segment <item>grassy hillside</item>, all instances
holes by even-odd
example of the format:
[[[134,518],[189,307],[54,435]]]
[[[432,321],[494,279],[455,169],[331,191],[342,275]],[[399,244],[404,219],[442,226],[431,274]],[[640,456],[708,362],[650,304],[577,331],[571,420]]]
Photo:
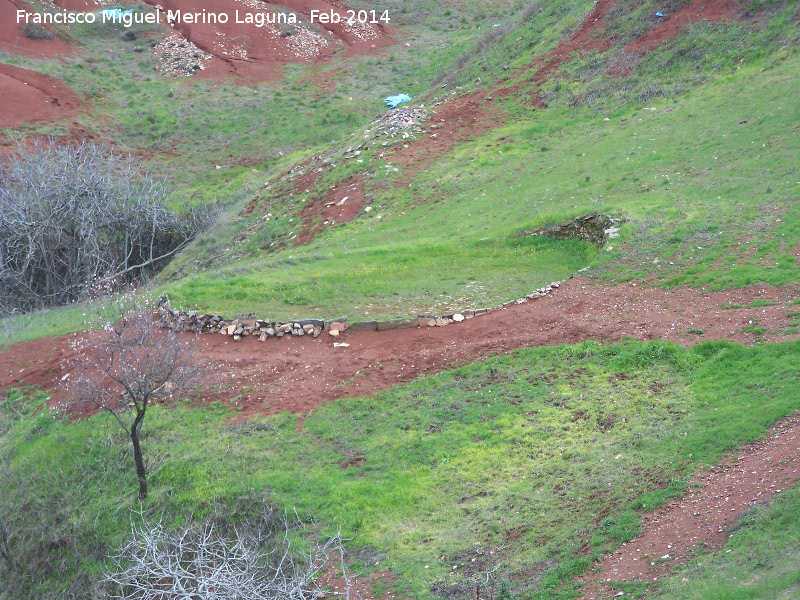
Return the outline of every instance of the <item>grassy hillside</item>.
[[[537,111],[528,119],[515,121],[459,148],[414,178],[410,186],[397,186],[404,173],[386,169],[384,160],[374,157],[373,212],[333,229],[310,245],[252,259],[263,251],[245,242],[229,250],[237,256],[234,265],[195,275],[165,287],[177,304],[234,313],[248,308],[284,319],[320,307],[328,314],[339,312],[361,314],[365,296],[371,296],[372,314],[432,310],[431,291],[449,308],[494,305],[588,266],[617,281],[636,276],[666,285],[690,284],[721,288],[763,283],[779,285],[798,278],[793,248],[800,232],[796,154],[800,145],[794,126],[800,116],[787,96],[800,94],[796,56],[769,70],[760,61],[675,100],[629,106],[608,114],[590,109]],[[587,244],[509,239],[516,231],[593,211],[604,211],[627,218],[622,238],[602,254]],[[279,216],[285,230],[296,232],[295,205]],[[190,261],[194,254],[188,253],[168,270],[172,274]],[[257,239],[259,246],[281,235],[281,230]],[[402,295],[402,307],[397,307],[392,292]],[[466,268],[448,268],[460,261]]]
[[[794,375],[800,367],[796,342],[752,349],[726,343],[703,344],[691,351],[670,344],[633,342],[605,347],[593,343],[521,351],[405,385],[375,397],[343,400],[317,410],[296,428],[297,417],[286,414],[236,424],[236,406],[213,403],[203,408],[153,409],[146,425],[146,449],[152,492],[143,508],[147,515],[161,515],[170,523],[215,513],[234,520],[256,514],[265,501],[296,512],[310,528],[330,533],[340,526],[355,557],[372,556],[369,565],[355,564],[353,569],[390,569],[402,596],[426,598],[438,595],[465,597],[489,570],[493,581],[512,580],[515,593],[534,598],[570,598],[570,578],[589,567],[594,556],[637,535],[640,510],[652,509],[681,490],[694,471],[714,462],[722,452],[758,437],[771,422],[795,411],[800,382]],[[13,391],[2,406],[2,437],[4,518],[12,523],[12,547],[26,568],[6,579],[7,589],[35,597],[58,597],[65,590],[87,585],[103,568],[103,556],[128,535],[130,511],[138,511],[131,459],[118,426],[104,415],[70,424],[48,411],[30,414],[37,399]],[[784,564],[782,556],[766,553],[761,562]],[[787,576],[783,589],[797,581]]]
[[[425,0],[390,0],[387,5],[402,26],[396,46],[373,55],[339,57],[332,63],[288,66],[280,80],[257,84],[165,79],[155,75],[142,30],[129,42],[114,28],[76,28],[83,54],[52,62],[5,56],[1,60],[49,72],[95,100],[78,127],[120,149],[137,151],[172,183],[172,203],[218,201],[226,209],[216,225],[188,248],[148,288],[169,293],[173,305],[229,315],[254,311],[266,318],[315,317],[383,318],[497,305],[580,270],[605,286],[635,279],[654,286],[714,289],[797,284],[800,264],[800,141],[798,3],[752,1],[730,22],[699,21],[642,57],[624,46],[655,26],[654,2],[617,2],[602,23],[615,37],[608,52],[569,55],[543,81],[535,80],[535,64],[578,28],[594,3],[436,3]],[[689,479],[735,447],[761,437],[771,423],[800,409],[798,342],[744,347],[724,342],[701,344],[690,350],[662,342],[603,345],[589,341],[571,346],[527,349],[415,381],[372,397],[344,399],[316,410],[302,421],[288,413],[238,422],[237,404],[209,396],[202,406],[153,407],[143,432],[152,494],[139,505],[128,441],[106,415],[72,422],[44,407],[49,390],[0,390],[0,534],[5,523],[16,568],[0,567],[0,598],[102,597],[107,556],[128,538],[132,514],[176,526],[194,518],[239,523],[270,504],[297,515],[314,535],[343,531],[351,572],[389,571],[397,586],[375,592],[410,598],[474,598],[477,583],[488,580],[493,597],[550,599],[575,597],[573,577],[590,569],[599,555],[638,535],[642,514],[681,494]],[[798,593],[797,488],[747,513],[723,552],[701,556],[672,580],[647,591],[656,598],[790,598]],[[475,114],[497,116],[498,123],[430,159],[403,168],[382,145],[364,149],[356,161],[343,159],[382,110],[381,97],[402,90],[433,109],[434,99],[492,89]],[[359,181],[371,211],[327,228],[308,245],[294,247],[305,205],[322,200],[331,188]],[[620,237],[602,246],[514,234],[590,212],[602,211],[624,220]],[[0,320],[0,343],[81,330],[94,307],[78,306]],[[285,173],[324,158],[333,163],[306,192]],[[66,128],[37,125],[22,130],[68,136]],[[319,77],[334,79],[333,87],[319,89]],[[431,142],[427,131],[409,145]]]

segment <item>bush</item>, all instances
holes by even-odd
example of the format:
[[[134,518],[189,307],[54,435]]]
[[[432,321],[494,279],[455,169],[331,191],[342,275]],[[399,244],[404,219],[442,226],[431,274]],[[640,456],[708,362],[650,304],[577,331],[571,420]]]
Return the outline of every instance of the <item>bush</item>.
[[[210,219],[210,211],[188,210],[179,215],[167,208],[165,184],[143,172],[142,166],[130,157],[109,153],[99,145],[87,142],[69,146],[59,146],[53,141],[40,141],[27,147],[20,144],[15,154],[0,166],[0,316],[48,306],[59,305],[111,292],[165,266],[168,258],[182,248]]]
[[[41,25],[33,23],[25,23],[22,28],[23,35],[32,40],[49,40],[55,38],[54,34]]]

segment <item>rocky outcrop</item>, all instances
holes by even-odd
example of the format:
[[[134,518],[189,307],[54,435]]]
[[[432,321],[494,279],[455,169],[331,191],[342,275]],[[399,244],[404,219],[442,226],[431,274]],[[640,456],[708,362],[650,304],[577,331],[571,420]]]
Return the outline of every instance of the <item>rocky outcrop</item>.
[[[616,225],[620,223],[621,219],[616,219],[604,213],[591,212],[586,214],[556,225],[541,227],[520,232],[514,237],[520,237],[524,235],[543,235],[560,239],[577,239],[603,246],[608,239],[619,237],[619,229]]]

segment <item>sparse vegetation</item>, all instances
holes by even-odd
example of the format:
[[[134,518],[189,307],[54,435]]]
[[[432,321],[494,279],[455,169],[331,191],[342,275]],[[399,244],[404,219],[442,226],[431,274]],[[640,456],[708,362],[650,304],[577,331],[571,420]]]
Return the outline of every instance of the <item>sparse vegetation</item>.
[[[167,388],[186,347],[177,337],[154,341],[152,324],[129,316],[90,337],[78,384],[104,412],[74,421],[47,406],[51,390],[0,389],[0,600],[95,597],[159,598],[165,586],[200,585],[208,552],[243,566],[224,585],[262,598],[264,575],[283,581],[277,597],[313,598],[325,591],[313,584],[329,549],[333,575],[387,571],[394,587],[378,580],[375,594],[409,599],[474,598],[501,600],[571,600],[579,592],[573,578],[593,568],[597,559],[640,535],[645,513],[685,494],[695,474],[800,408],[799,342],[764,343],[768,335],[798,335],[797,298],[800,207],[796,201],[800,78],[800,4],[786,0],[749,0],[731,20],[695,22],[643,55],[626,46],[687,3],[618,0],[602,23],[610,47],[563,56],[545,79],[535,77],[541,60],[580,25],[594,3],[459,2],[443,6],[430,0],[386,0],[400,43],[360,56],[335,51],[330,62],[287,65],[281,79],[267,83],[163,78],[151,50],[161,30],[77,25],[68,31],[82,50],[60,61],[5,55],[0,60],[59,77],[89,100],[89,113],[73,123],[112,146],[145,155],[145,165],[89,144],[66,146],[73,133],[58,126],[23,126],[19,148],[0,174],[0,315],[0,343],[86,329],[87,298],[147,279],[177,254],[151,285],[184,309],[279,318],[349,314],[352,321],[493,306],[590,267],[589,276],[608,286],[636,280],[670,289],[786,286],[777,330],[758,315],[776,302],[758,299],[722,305],[734,331],[755,345],[704,341],[718,332],[684,321],[678,334],[692,349],[661,341],[530,348],[418,379],[369,397],[344,398],[299,417],[288,413],[241,420],[240,401],[258,386],[239,383],[230,397],[206,391],[202,402],[152,403]],[[800,493],[796,486],[746,513],[722,553],[703,553],[664,584],[620,583],[626,596],[682,599],[791,597],[799,587],[797,539]],[[387,146],[356,149],[385,95],[405,91],[434,111],[443,97],[489,87],[499,92],[479,105],[507,118],[437,153],[427,129],[407,144],[429,143],[429,150],[399,160]],[[324,201],[329,189],[358,178],[370,208],[350,222],[330,224],[308,245],[295,247],[304,206]],[[596,210],[626,217],[617,238],[603,246],[513,234]],[[312,158],[326,166],[307,188],[281,175]],[[178,218],[185,205],[196,216],[225,207],[215,225],[187,245],[203,218]],[[131,370],[142,357],[156,360],[139,376]],[[94,246],[60,246],[64,238],[89,239]],[[28,39],[53,35],[46,29],[25,27]],[[344,388],[371,375],[365,370],[340,383]],[[58,302],[71,305],[51,312],[30,310]],[[31,150],[33,134],[54,136]],[[131,489],[134,468],[141,486],[138,500]],[[280,558],[290,559],[297,568],[275,569]],[[679,297],[663,306],[680,313]],[[133,341],[132,360],[119,362]]]

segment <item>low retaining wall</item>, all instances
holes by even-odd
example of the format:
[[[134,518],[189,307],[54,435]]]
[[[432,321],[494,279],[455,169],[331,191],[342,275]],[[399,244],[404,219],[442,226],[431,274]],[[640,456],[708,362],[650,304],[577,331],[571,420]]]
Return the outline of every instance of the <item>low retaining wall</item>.
[[[368,331],[384,331],[398,329],[424,327],[441,327],[462,322],[512,305],[525,303],[548,295],[563,282],[554,282],[521,298],[501,304],[491,308],[468,309],[440,316],[432,315],[419,315],[415,318],[407,318],[382,321],[359,321],[350,323],[347,317],[329,320],[313,319],[301,319],[285,322],[260,319],[254,316],[226,319],[219,315],[207,314],[172,309],[167,294],[162,295],[157,306],[159,325],[180,332],[193,332],[199,334],[216,333],[232,337],[234,341],[240,341],[243,337],[257,336],[260,342],[264,342],[271,338],[294,337],[309,335],[316,338],[325,330],[333,339],[345,332]]]

